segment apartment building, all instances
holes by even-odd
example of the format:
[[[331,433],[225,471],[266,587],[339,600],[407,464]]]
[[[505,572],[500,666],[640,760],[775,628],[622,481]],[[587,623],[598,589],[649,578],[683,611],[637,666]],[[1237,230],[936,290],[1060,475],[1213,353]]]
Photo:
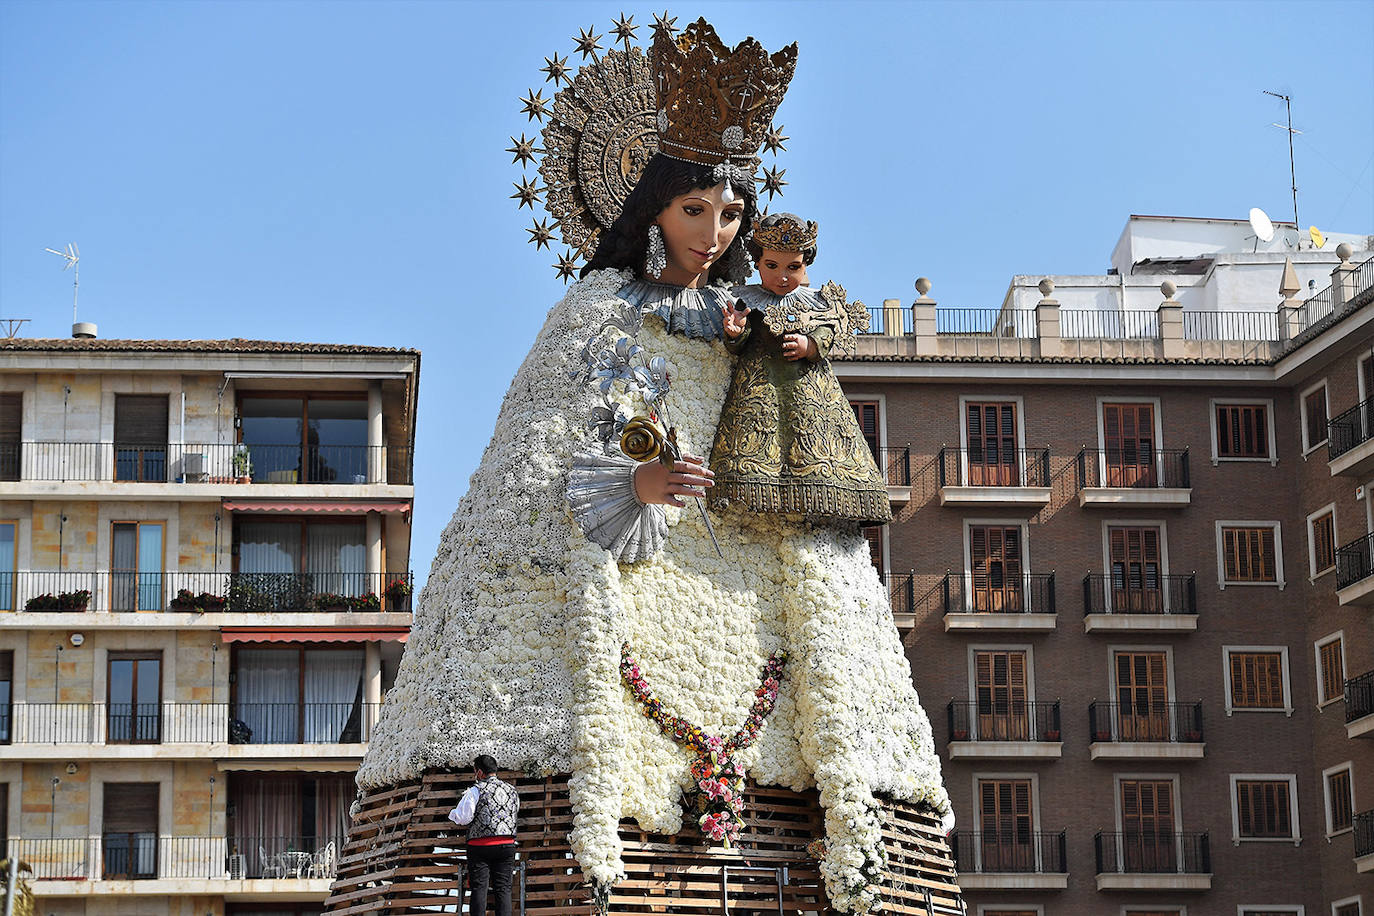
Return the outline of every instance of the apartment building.
[[[1353,916],[1374,913],[1374,404],[1374,237],[1344,236],[1320,250],[1287,246],[1248,239],[1246,221],[1131,217],[1105,276],[1015,277],[1000,309],[949,309],[936,304],[924,279],[910,307],[893,300],[871,310],[873,330],[836,369],[886,472],[898,517],[870,536],[936,737],[959,822],[951,839],[969,912],[978,916],[1224,916]]]
[[[253,341],[102,340],[80,324],[73,339],[0,339],[0,831],[0,843],[31,868],[39,913],[55,916],[312,916],[327,896],[354,796],[353,779],[411,624],[410,521],[419,352],[376,347]]]

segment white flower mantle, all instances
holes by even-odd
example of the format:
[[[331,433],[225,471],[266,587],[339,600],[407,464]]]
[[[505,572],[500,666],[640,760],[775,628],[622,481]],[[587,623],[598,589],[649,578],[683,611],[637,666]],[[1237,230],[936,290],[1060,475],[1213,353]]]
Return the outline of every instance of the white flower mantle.
[[[571,846],[588,879],[603,888],[623,876],[617,823],[630,816],[650,831],[675,832],[683,827],[679,795],[694,783],[682,750],[643,715],[619,678],[620,648],[628,639],[659,697],[679,714],[715,734],[732,733],[747,717],[758,670],[771,653],[784,647],[791,656],[782,692],[756,743],[738,756],[759,783],[818,790],[825,810],[826,852],[822,870],[833,906],[860,914],[876,906],[882,846],[874,793],[933,805],[949,812],[927,717],[919,706],[884,588],[873,572],[864,538],[769,515],[715,515],[725,558],[719,558],[697,513],[668,508],[669,539],[657,556],[632,565],[617,565],[606,550],[585,540],[571,519],[565,493],[573,453],[597,446],[587,420],[600,399],[593,387],[571,377],[586,339],[619,305],[613,295],[627,280],[619,271],[597,271],[573,286],[553,309],[503,401],[494,436],[441,540],[399,672],[357,779],[364,790],[417,778],[431,766],[466,766],[480,752],[535,773],[569,772],[574,818]],[[729,381],[731,361],[721,344],[666,333],[662,321],[649,315],[638,341],[671,367],[674,420],[685,453],[707,455]]]

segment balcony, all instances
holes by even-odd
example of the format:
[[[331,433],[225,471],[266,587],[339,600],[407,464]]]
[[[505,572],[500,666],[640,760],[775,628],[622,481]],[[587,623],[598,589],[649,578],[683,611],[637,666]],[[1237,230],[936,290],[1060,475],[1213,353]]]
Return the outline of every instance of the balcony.
[[[889,499],[894,509],[907,505],[911,499],[911,467],[909,446],[902,447],[884,447],[876,449],[875,456],[879,469],[885,477]]]
[[[64,755],[83,756],[82,748],[104,747],[101,758],[139,759],[198,758],[210,753],[218,757],[262,757],[264,745],[355,745],[343,756],[358,756],[373,732],[380,713],[381,703],[263,702],[244,701],[231,703],[112,704],[100,702],[16,703],[0,710],[0,759],[59,759]],[[6,753],[4,745],[16,746],[15,754]],[[221,745],[212,751],[206,749],[210,745]]]
[[[1339,604],[1346,605],[1374,606],[1374,533],[1370,533],[1340,547],[1336,550],[1336,592]]]
[[[887,587],[894,620],[899,630],[904,632],[914,627],[916,622],[915,573],[882,573],[879,577]]]
[[[1331,476],[1366,478],[1374,471],[1374,396],[1328,421],[1328,459]]]
[[[950,759],[1016,759],[1023,760],[1056,759],[1062,755],[1062,738],[1059,701],[1030,701],[1016,704],[951,700],[947,708]]]
[[[170,443],[166,445],[128,444],[117,442],[24,441],[0,444],[0,482],[16,483],[213,484],[270,484],[353,485],[382,484],[405,486],[413,485],[411,453],[408,446],[331,445],[214,443]],[[14,492],[21,488],[0,484],[0,492]]]
[[[1050,497],[1049,449],[1012,449],[998,453],[992,450],[942,448],[937,458],[936,466],[941,505],[960,507],[996,507],[1038,510],[1048,504]]]
[[[1202,759],[1205,750],[1201,702],[1189,703],[1174,702],[1133,707],[1094,701],[1088,706],[1090,745],[1090,757],[1094,760],[1177,760]]]
[[[412,573],[319,572],[307,573],[276,573],[188,571],[161,572],[61,571],[0,572],[0,610],[53,613],[214,612],[237,613],[317,612],[340,613],[410,613],[413,588]]]
[[[1137,452],[1118,450],[1095,450],[1084,448],[1075,457],[1075,476],[1079,505],[1085,507],[1134,509],[1145,508],[1178,508],[1190,505],[1191,487],[1188,450],[1161,450]]]
[[[1046,574],[1023,574],[1018,578],[1005,579],[1000,576],[980,573],[946,574],[939,586],[945,632],[957,630],[992,631],[1047,632],[1056,629],[1055,573]]]
[[[94,837],[10,838],[10,850],[32,868],[35,895],[42,897],[67,897],[111,894],[132,895],[304,893],[323,896],[335,874],[343,838],[291,837],[160,836],[152,833],[113,833]]]
[[[1086,632],[1147,631],[1179,632],[1197,630],[1197,612],[1195,574],[1158,576],[1146,570],[1142,573],[1110,575],[1088,574],[1083,579],[1083,597]]]
[[[1374,809],[1355,814],[1353,821],[1354,847],[1354,857],[1358,873],[1374,872]]]
[[[955,830],[950,837],[951,850],[959,876],[959,885],[964,890],[1062,890],[1067,888],[1066,832],[1010,831],[995,833],[966,832]]]
[[[1137,832],[1098,832],[1094,837],[1097,890],[1150,891],[1205,891],[1211,888],[1211,867],[1209,838],[1207,833]]]
[[[1348,738],[1374,738],[1374,670],[1345,681],[1344,688],[1345,719]]]

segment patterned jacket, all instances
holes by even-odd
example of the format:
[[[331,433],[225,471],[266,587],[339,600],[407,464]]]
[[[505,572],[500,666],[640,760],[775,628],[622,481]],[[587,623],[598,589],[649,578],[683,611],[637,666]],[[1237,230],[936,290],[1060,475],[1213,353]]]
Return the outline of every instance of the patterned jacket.
[[[469,840],[498,836],[515,836],[519,805],[518,793],[513,787],[491,775],[478,784],[480,791],[472,821],[467,834]]]

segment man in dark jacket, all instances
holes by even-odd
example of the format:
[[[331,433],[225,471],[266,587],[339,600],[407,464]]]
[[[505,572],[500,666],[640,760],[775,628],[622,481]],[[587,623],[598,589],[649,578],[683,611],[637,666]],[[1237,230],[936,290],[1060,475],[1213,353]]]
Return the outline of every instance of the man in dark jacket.
[[[513,787],[497,778],[498,764],[491,755],[482,754],[473,761],[475,785],[466,791],[457,807],[450,812],[449,819],[458,825],[467,827],[467,855],[471,887],[470,916],[485,916],[488,888],[492,887],[496,897],[496,916],[510,916],[512,875],[516,851],[516,828],[519,805],[518,793]]]

